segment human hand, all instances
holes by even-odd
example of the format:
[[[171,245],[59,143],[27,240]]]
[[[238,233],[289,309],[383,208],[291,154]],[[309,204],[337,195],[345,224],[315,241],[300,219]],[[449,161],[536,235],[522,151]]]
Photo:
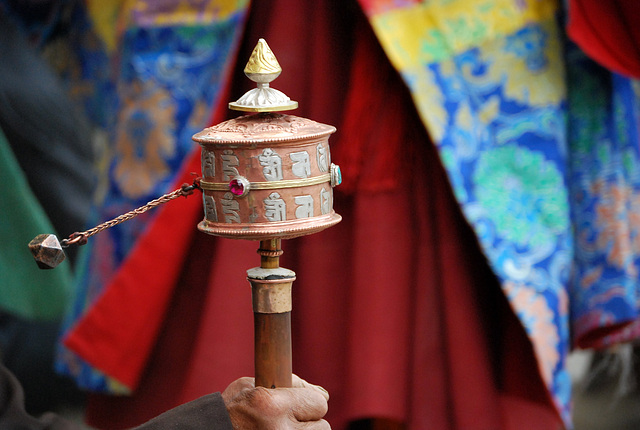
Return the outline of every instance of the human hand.
[[[322,388],[307,382],[293,374],[293,388],[280,388],[270,389],[262,387],[255,387],[254,378],[245,377],[232,382],[221,395],[230,416],[233,427],[237,430],[251,429],[280,430],[288,429],[323,430],[331,428],[327,421],[322,419],[328,410],[329,393]]]

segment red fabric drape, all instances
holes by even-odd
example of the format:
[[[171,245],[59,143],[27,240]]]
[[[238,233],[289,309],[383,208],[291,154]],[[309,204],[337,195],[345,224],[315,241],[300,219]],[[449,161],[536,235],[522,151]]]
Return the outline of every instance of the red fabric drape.
[[[582,50],[593,59],[610,70],[629,77],[640,78],[640,13],[640,8],[637,0],[569,0],[567,31],[570,38],[579,45]]]
[[[301,103],[295,114],[337,126],[339,131],[331,138],[333,161],[342,166],[347,187],[336,188],[335,208],[344,220],[335,227],[314,235],[283,242],[282,266],[295,270],[293,324],[294,373],[329,389],[331,396],[328,419],[336,430],[359,418],[384,417],[406,422],[412,429],[554,429],[562,427],[541,380],[528,339],[506,301],[454,199],[441,163],[416,113],[406,88],[387,60],[361,12],[350,2],[280,0],[271,2],[254,2],[238,67],[240,71],[259,37],[265,37],[283,68],[283,74],[273,85]],[[244,271],[259,264],[255,242],[225,240],[197,233],[174,238],[185,251],[172,259],[154,255],[152,266],[179,266],[161,331],[134,396],[123,398],[93,395],[88,406],[88,422],[99,428],[128,428],[174,405],[223,388],[234,379],[253,372],[253,331],[250,292]],[[181,213],[160,213],[177,224],[194,223],[192,206]],[[136,268],[149,264],[141,260],[124,268],[142,285],[150,278]],[[162,225],[153,224],[147,236],[163,236]],[[348,111],[357,107],[370,114]],[[243,92],[236,87],[234,97]]]

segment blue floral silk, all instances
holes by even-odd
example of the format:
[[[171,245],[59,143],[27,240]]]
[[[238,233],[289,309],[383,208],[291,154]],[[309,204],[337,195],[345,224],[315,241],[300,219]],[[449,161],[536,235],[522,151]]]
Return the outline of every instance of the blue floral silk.
[[[572,45],[568,47],[569,131],[570,154],[568,166],[572,216],[575,238],[574,274],[570,286],[573,337],[576,344],[582,347],[604,347],[638,338],[640,334],[638,299],[640,295],[638,275],[640,252],[640,162],[638,130],[639,112],[637,82],[604,69],[589,59],[576,47]]]
[[[206,127],[226,81],[241,34],[248,4],[245,0],[218,2],[153,2],[141,1],[125,3],[114,1],[88,2],[88,9],[77,10],[68,48],[76,57],[62,72],[68,79],[71,93],[75,94],[99,127],[97,142],[104,144],[100,166],[103,180],[99,187],[91,226],[118,216],[168,192],[184,159],[193,149],[192,135]],[[77,295],[66,323],[65,331],[76,321],[104,290],[154,214],[148,212],[96,235],[83,249],[77,277]],[[93,368],[64,346],[60,346],[56,367],[59,372],[74,377],[80,387],[95,391],[126,393],[129,389]]]

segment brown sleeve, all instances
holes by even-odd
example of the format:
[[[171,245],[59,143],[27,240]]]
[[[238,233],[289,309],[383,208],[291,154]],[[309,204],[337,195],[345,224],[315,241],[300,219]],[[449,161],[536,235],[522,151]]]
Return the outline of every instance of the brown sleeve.
[[[81,430],[80,426],[72,422],[66,420],[54,414],[48,413],[39,418],[35,418],[26,412],[24,404],[24,393],[22,387],[13,374],[0,363],[0,430]]]
[[[192,430],[233,430],[229,415],[219,392],[207,395],[188,403],[181,405],[166,412],[158,416],[144,424],[136,428],[136,430],[165,430],[169,429]]]

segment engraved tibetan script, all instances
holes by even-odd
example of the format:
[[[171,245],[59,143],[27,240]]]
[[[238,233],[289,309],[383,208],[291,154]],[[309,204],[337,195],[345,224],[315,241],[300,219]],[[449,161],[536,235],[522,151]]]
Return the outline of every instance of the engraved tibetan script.
[[[321,172],[325,173],[329,171],[329,164],[330,164],[328,148],[321,143],[317,145],[317,161],[318,167]]]
[[[282,165],[282,161],[281,157],[270,148],[265,148],[260,156],[258,156],[258,160],[263,167],[263,172],[264,176],[267,181],[275,181],[283,179]]]
[[[222,201],[221,199],[222,208],[226,223],[231,223],[235,222],[240,223],[239,209],[239,205],[237,201],[233,199],[233,194],[229,192],[224,194]]]
[[[301,196],[297,196],[293,199],[298,206],[296,209],[295,214],[297,219],[313,217],[313,199],[311,195],[305,195]]]
[[[293,162],[292,169],[293,174],[298,177],[303,178],[309,177],[311,173],[310,168],[310,162],[309,155],[305,150],[300,152],[295,152],[288,154]]]
[[[214,222],[218,222],[217,209],[216,211],[215,201],[213,197],[208,195],[203,195],[204,201],[205,214],[205,218],[209,221]]]
[[[250,223],[255,223],[258,218],[259,215],[258,214],[255,207],[252,207],[252,212],[249,216],[249,219]]]
[[[273,191],[268,198],[264,199],[265,209],[265,217],[270,221],[286,221],[286,205],[284,200],[280,198],[279,193]]]
[[[239,164],[238,157],[233,154],[233,151],[229,150],[225,150],[221,156],[223,173],[225,181],[229,181],[234,177],[239,175],[237,168]]]
[[[201,154],[202,166],[202,172],[205,177],[215,177],[215,157],[214,153],[203,148]]]
[[[327,214],[330,212],[331,208],[331,203],[330,199],[331,195],[329,191],[324,188],[322,188],[320,192],[320,196],[321,202],[320,201],[321,210],[322,214]]]

